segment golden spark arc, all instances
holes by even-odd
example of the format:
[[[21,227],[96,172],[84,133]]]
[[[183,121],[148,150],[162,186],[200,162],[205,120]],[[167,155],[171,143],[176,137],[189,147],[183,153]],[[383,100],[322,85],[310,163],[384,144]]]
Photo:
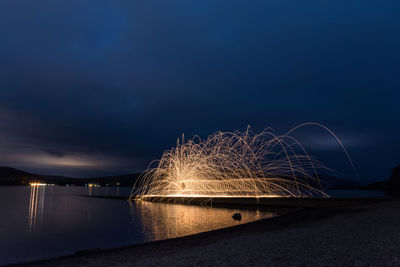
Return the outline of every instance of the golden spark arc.
[[[275,135],[269,127],[260,133],[253,133],[249,126],[244,132],[216,132],[203,141],[197,136],[185,141],[183,135],[181,140],[178,139],[176,147],[164,152],[160,160],[152,162],[149,167],[141,176],[131,193],[131,197],[143,198],[150,197],[299,197],[329,197],[322,189],[316,169],[326,168],[319,161],[312,159],[301,143],[289,135],[294,130],[307,125],[316,125],[328,131],[338,142],[343,149],[350,163],[354,167],[348,154],[343,145],[333,132],[324,126],[316,123],[305,123],[294,128],[284,135]]]

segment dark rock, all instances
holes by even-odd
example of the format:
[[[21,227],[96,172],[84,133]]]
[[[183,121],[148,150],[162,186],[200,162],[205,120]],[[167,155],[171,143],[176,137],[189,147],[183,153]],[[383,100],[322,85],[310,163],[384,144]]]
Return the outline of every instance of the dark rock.
[[[236,220],[240,221],[242,218],[241,214],[239,213],[234,213],[232,217],[235,221]]]

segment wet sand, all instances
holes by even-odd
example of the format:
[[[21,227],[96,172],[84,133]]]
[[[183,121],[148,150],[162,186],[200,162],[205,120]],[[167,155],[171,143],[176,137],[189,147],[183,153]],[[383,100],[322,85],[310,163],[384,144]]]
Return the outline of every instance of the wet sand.
[[[83,252],[70,256],[25,264],[29,266],[180,266],[261,266],[265,265],[276,266],[298,266],[302,265],[319,266],[400,266],[400,200],[392,200],[349,207],[309,208],[281,216],[256,222],[185,237],[109,250],[98,250]]]

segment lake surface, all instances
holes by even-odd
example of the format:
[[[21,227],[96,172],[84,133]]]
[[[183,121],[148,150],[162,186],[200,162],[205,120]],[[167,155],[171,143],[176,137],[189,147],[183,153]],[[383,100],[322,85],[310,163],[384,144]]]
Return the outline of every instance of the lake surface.
[[[87,196],[129,196],[130,188],[120,187],[98,187],[20,186],[5,186],[0,188],[0,265],[12,263],[17,263],[70,254],[80,250],[100,248],[110,248],[187,235],[248,222],[277,215],[277,213],[266,211],[214,208],[203,206],[193,206],[161,203],[139,202],[90,197]],[[240,212],[243,218],[240,222],[232,219],[233,212]]]

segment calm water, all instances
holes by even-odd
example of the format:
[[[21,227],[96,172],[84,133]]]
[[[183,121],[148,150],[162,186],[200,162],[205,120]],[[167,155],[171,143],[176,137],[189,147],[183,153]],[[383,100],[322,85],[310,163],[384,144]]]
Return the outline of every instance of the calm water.
[[[203,206],[195,206],[142,202],[138,203],[120,200],[86,197],[89,195],[128,196],[131,188],[115,187],[86,188],[82,187],[21,187],[0,187],[0,265],[4,264],[22,262],[69,254],[83,249],[108,248],[163,239],[191,234],[275,216],[277,214],[266,211],[253,211],[233,209],[212,208]],[[232,219],[232,214],[240,210],[243,220],[239,222]]]

